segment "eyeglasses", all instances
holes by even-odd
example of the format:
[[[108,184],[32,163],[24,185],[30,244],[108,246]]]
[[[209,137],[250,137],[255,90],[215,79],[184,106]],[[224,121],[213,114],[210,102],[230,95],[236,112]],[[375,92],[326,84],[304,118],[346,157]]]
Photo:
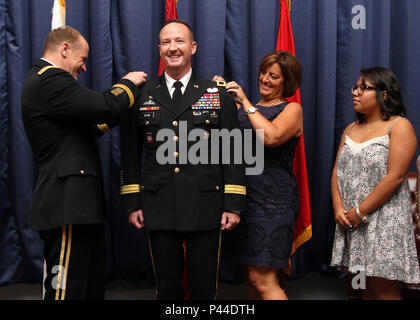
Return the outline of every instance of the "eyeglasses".
[[[377,88],[376,87],[368,86],[361,86],[353,85],[351,88],[351,93],[357,92],[355,93],[359,95],[360,95],[364,93],[365,90],[377,90]]]

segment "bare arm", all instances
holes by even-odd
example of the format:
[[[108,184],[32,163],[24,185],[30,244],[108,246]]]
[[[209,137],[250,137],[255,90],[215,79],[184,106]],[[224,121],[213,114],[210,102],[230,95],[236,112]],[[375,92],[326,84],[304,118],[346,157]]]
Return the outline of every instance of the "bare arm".
[[[362,203],[359,204],[360,213],[364,216],[369,214],[381,206],[390,199],[404,180],[408,172],[409,167],[415,155],[417,148],[417,140],[415,132],[410,122],[407,119],[403,118],[396,122],[391,131],[390,138],[388,161],[388,174],[383,178]],[[355,208],[354,208],[348,212],[348,218],[356,224],[360,223],[360,219],[355,212]]]
[[[341,196],[339,191],[337,175],[337,163],[339,155],[344,145],[346,135],[351,125],[350,123],[345,129],[342,135],[339,147],[337,153],[335,162],[332,173],[331,180],[331,191],[332,201],[334,212],[335,221],[344,228],[347,229],[351,226],[351,224],[345,215],[345,209],[342,202]]]
[[[419,198],[420,194],[420,155],[419,155],[416,162],[417,174],[417,194],[416,198],[417,204],[416,202],[417,207],[417,211],[419,211],[420,209],[420,202]]]
[[[248,116],[249,121],[255,130],[263,128],[264,132],[263,140],[266,147],[276,147],[285,143],[293,137],[300,137],[303,130],[303,114],[301,106],[297,103],[292,102],[288,104],[284,110],[271,122],[258,112]],[[236,82],[232,81],[227,83],[226,90],[232,94],[237,104],[238,108],[243,107],[244,111],[248,111],[249,108],[253,106],[246,96],[242,88],[236,83]],[[214,76],[213,81],[225,81],[221,76]]]
[[[301,137],[303,126],[303,114],[301,106],[297,103],[293,102],[288,104],[282,112],[271,122],[258,112],[248,115],[248,119],[255,130],[260,129],[264,129],[264,145],[268,147],[276,147],[285,143],[293,137]],[[246,112],[252,105],[247,98],[242,102],[242,106]],[[243,89],[235,89],[239,91]]]

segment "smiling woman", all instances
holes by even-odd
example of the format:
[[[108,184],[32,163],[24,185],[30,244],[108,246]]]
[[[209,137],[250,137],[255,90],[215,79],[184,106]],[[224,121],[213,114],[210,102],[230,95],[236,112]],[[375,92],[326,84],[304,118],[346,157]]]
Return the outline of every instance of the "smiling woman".
[[[280,66],[276,63],[270,66],[265,70],[260,72],[259,81],[260,92],[262,96],[261,102],[265,105],[269,104],[274,105],[272,101],[277,102],[281,101],[282,97],[278,97],[279,89],[283,87],[284,80]]]
[[[293,161],[295,149],[303,130],[302,107],[297,103],[290,103],[284,99],[293,95],[298,88],[302,79],[301,65],[294,55],[286,51],[278,51],[267,54],[260,63],[258,80],[259,88],[262,99],[254,107],[250,102],[239,85],[234,81],[227,83],[226,90],[233,94],[239,108],[238,118],[243,131],[250,130],[264,142],[264,170],[260,175],[247,176],[247,209],[241,214],[242,220],[238,226],[241,242],[237,245],[236,252],[232,253],[233,258],[241,263],[249,286],[249,298],[254,299],[288,299],[283,290],[279,285],[278,275],[279,269],[287,267],[292,244],[293,229],[298,210],[298,192],[296,180],[293,171]],[[216,76],[214,80],[225,80]]]
[[[300,63],[293,55],[286,51],[279,51],[277,52],[266,55],[262,60],[259,67],[259,85],[262,98],[261,102],[269,102],[270,99],[278,98],[282,98],[282,99],[290,97],[295,93],[302,80],[302,73]],[[275,95],[271,96],[264,92],[265,85],[277,87],[277,89],[282,88],[282,91],[276,90],[269,92]],[[281,92],[281,96],[277,95]],[[268,73],[268,79],[266,76]]]

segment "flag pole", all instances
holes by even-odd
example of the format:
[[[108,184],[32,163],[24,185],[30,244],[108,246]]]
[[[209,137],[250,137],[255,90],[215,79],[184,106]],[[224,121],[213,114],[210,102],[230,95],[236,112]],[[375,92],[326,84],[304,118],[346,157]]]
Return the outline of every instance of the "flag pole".
[[[51,30],[54,30],[60,28],[64,29],[66,26],[66,7],[65,0],[54,0],[53,8],[52,11],[52,15]]]

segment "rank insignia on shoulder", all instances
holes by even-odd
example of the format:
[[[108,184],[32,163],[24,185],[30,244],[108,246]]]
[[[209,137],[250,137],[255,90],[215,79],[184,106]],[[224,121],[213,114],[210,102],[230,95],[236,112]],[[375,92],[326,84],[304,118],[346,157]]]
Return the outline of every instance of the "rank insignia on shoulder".
[[[227,83],[226,85],[226,81],[216,81],[217,86],[224,87],[226,87]]]

